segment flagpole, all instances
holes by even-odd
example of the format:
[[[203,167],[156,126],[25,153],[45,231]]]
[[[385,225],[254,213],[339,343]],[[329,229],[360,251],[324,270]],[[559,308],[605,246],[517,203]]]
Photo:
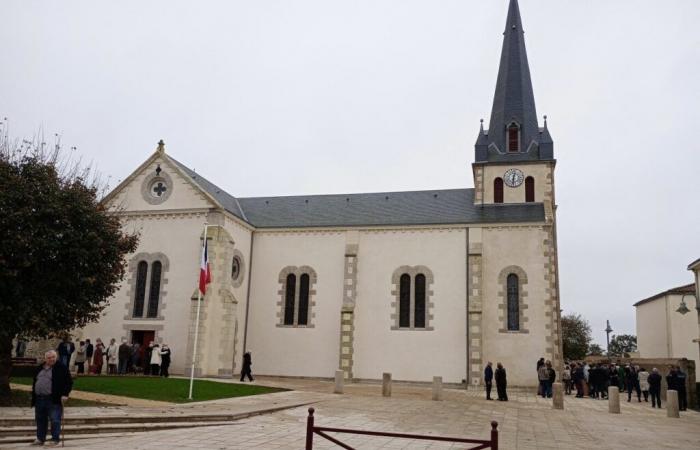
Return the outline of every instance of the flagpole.
[[[189,392],[188,399],[192,401],[194,375],[195,369],[197,349],[198,344],[199,324],[200,320],[201,300],[201,290],[198,283],[198,294],[197,307],[195,329],[195,333],[193,345],[193,350],[191,372],[190,377]],[[207,232],[207,225],[205,222],[204,227],[204,238],[203,247],[206,246]]]

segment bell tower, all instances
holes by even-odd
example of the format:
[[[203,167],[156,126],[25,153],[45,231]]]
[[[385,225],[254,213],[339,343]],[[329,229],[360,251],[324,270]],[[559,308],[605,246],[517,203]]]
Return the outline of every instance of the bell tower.
[[[503,203],[554,203],[554,169],[553,142],[548,129],[546,115],[542,127],[539,127],[524,38],[524,32],[517,0],[510,0],[492,109],[488,129],[484,129],[482,121],[475,147],[475,159],[473,165],[476,205]]]

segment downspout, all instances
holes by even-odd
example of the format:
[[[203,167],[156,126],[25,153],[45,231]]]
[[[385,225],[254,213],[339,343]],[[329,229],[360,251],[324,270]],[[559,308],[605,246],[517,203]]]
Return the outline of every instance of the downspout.
[[[247,347],[247,333],[248,329],[249,307],[251,291],[251,283],[253,260],[253,245],[255,232],[251,229],[251,234],[249,254],[248,276],[246,298],[246,306],[244,326],[243,349],[243,353],[245,354]]]

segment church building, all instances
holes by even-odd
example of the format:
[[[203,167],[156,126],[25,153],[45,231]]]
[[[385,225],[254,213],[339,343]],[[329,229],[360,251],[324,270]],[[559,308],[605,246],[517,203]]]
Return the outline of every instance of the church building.
[[[179,162],[159,143],[157,150],[103,200],[122,218],[126,231],[140,233],[139,249],[128,257],[128,272],[101,320],[75,333],[79,337],[167,343],[173,351],[172,373],[188,374],[192,358],[202,242],[207,239],[212,281],[200,306],[196,376],[233,376],[240,372],[243,352],[251,350],[255,375],[331,378],[340,368],[350,380],[376,380],[389,371],[395,380],[427,382],[440,375],[446,383],[480,386],[486,361],[501,362],[507,370],[509,385],[536,385],[535,360],[544,356],[560,368],[562,360],[558,274],[553,142],[545,120],[539,127],[518,2],[510,0],[489,127],[481,126],[475,144],[472,170],[474,187],[423,191],[240,198]]]

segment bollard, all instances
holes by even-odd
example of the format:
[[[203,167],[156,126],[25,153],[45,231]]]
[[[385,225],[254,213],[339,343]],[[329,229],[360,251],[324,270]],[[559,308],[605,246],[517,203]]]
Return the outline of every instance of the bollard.
[[[339,394],[343,394],[344,386],[344,371],[342,370],[336,370],[335,375],[335,384],[334,393]]]
[[[557,409],[562,410],[564,409],[564,403],[563,384],[560,382],[554,382],[553,385],[553,409]]]
[[[432,400],[436,401],[440,401],[443,399],[442,388],[442,377],[440,376],[434,376],[433,378],[432,393]]]
[[[391,392],[392,388],[391,383],[391,373],[383,373],[382,386],[382,395],[385,397],[391,397]]]
[[[667,408],[667,417],[672,418],[680,418],[679,412],[678,393],[676,390],[667,390],[666,396]]]
[[[619,388],[616,386],[610,386],[608,389],[609,413],[614,414],[620,414],[620,401]]]

